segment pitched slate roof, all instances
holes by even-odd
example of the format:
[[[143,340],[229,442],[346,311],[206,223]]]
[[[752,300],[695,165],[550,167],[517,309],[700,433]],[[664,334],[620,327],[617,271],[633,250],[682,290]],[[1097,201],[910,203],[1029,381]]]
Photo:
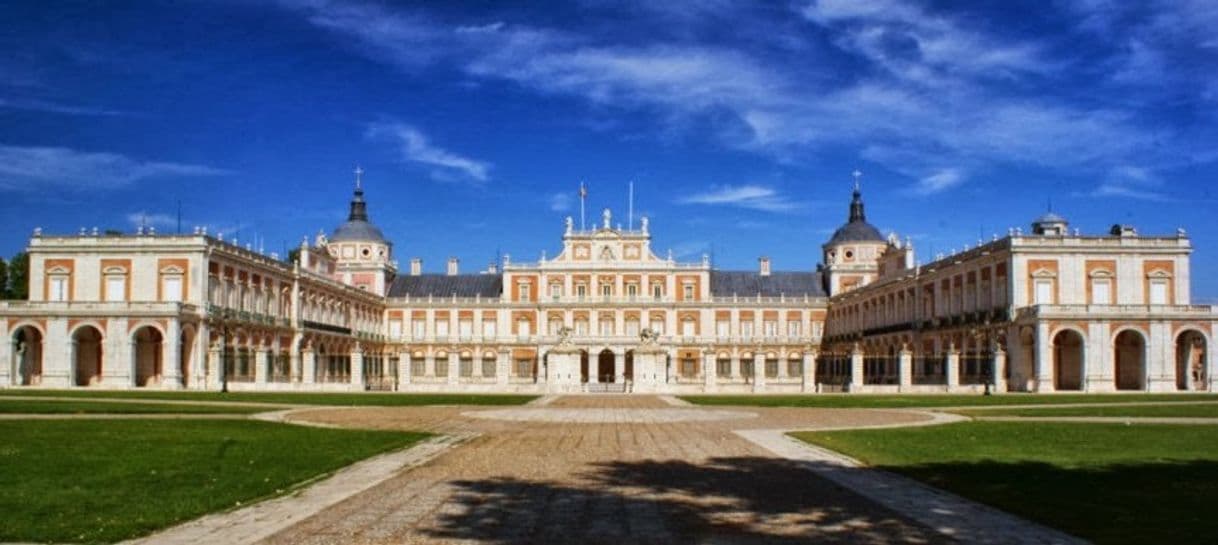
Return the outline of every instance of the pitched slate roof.
[[[502,276],[497,274],[463,274],[457,275],[435,274],[423,274],[418,276],[404,275],[396,276],[389,289],[389,297],[426,297],[430,295],[436,297],[471,297],[480,296],[486,298],[500,297],[502,290]]]
[[[760,295],[764,297],[776,297],[783,295],[790,297],[826,297],[821,272],[773,272],[765,277],[754,271],[710,271],[710,288],[713,296],[736,296],[747,297]]]

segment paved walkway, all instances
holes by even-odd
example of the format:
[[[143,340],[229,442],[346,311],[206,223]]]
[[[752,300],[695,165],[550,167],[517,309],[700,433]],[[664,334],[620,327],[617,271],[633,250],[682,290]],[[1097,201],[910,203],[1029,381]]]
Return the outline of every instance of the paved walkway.
[[[724,409],[675,407],[662,398],[646,396],[567,396],[547,399],[542,406],[485,409],[441,407],[294,410],[286,419],[328,425],[417,430],[476,436],[457,448],[300,520],[260,541],[269,544],[376,543],[575,543],[582,544],[663,543],[950,543],[977,535],[960,529],[952,517],[921,518],[916,509],[899,511],[849,489],[839,481],[809,469],[807,458],[776,450],[740,433],[760,429],[819,429],[920,424],[939,417],[915,411],[874,410],[753,408]],[[1041,529],[1010,516],[1004,530]],[[993,543],[1028,543],[1003,533]]]

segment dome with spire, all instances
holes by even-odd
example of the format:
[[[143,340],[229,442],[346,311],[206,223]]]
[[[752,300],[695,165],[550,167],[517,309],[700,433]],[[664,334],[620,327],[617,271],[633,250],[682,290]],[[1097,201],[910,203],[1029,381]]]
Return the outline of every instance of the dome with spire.
[[[336,228],[329,240],[331,242],[371,242],[383,244],[388,244],[381,230],[369,221],[368,213],[361,182],[359,176],[363,170],[356,169],[356,185],[350,205],[349,215],[347,221]]]
[[[878,229],[866,221],[860,188],[856,185],[850,207],[848,222],[836,230],[833,234],[827,245],[851,242],[884,242],[885,240]]]

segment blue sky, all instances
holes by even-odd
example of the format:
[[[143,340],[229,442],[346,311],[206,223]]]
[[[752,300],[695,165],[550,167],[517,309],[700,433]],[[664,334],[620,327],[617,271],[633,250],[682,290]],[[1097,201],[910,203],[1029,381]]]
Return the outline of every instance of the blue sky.
[[[33,228],[71,234],[83,226],[132,230],[141,221],[172,231],[179,200],[185,227],[204,225],[276,251],[338,224],[345,216],[354,165],[363,165],[371,215],[393,241],[400,262],[419,255],[433,272],[452,254],[469,270],[483,267],[500,251],[522,261],[557,251],[564,215],[578,215],[577,184],[586,179],[590,219],[607,205],[625,222],[628,181],[636,182],[636,215],[650,215],[655,248],[690,261],[711,250],[721,268],[755,268],[758,255],[770,255],[778,269],[814,269],[822,243],[846,217],[852,170],[861,170],[870,221],[913,240],[923,260],[1021,225],[1051,206],[1085,232],[1102,232],[1115,222],[1134,224],[1143,233],[1171,234],[1183,226],[1194,240],[1194,299],[1218,300],[1218,190],[1218,2],[1195,0],[1146,1],[1064,0],[1043,3],[910,1],[693,2],[434,3],[286,0],[278,2],[7,2],[0,6],[0,247],[6,256],[24,246]]]

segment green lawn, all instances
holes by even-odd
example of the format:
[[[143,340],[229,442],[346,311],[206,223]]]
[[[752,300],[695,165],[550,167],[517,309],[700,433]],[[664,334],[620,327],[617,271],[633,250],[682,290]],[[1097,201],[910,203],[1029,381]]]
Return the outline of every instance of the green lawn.
[[[111,542],[142,535],[212,511],[223,510],[283,492],[297,484],[378,453],[404,447],[427,436],[416,433],[324,429],[249,421],[107,421],[0,421],[0,542]]]
[[[1218,500],[1218,426],[966,422],[949,425],[900,429],[794,433],[797,438],[845,453],[871,465],[905,475],[1099,543],[1211,543],[1218,532],[1218,520],[1209,510]]]
[[[245,414],[274,410],[274,407],[233,406],[218,404],[191,404],[105,401],[75,400],[44,400],[0,397],[0,414],[162,414],[167,413],[190,414],[214,414],[218,413]]]
[[[534,395],[482,394],[423,394],[401,393],[291,393],[269,392],[230,392],[226,393],[193,391],[103,390],[72,389],[64,390],[29,389],[0,389],[0,397],[40,396],[53,397],[155,399],[201,401],[230,401],[285,404],[303,404],[349,406],[410,406],[433,405],[521,405],[539,397]]]
[[[862,394],[765,395],[717,395],[679,396],[683,400],[701,405],[779,407],[860,408],[906,408],[1034,404],[1097,403],[1200,401],[1218,401],[1218,395],[1210,394],[1034,394],[1009,393],[1007,394],[986,396],[979,394],[964,395],[958,394],[902,394],[898,395]]]
[[[1076,407],[1009,409],[993,409],[965,411],[954,411],[963,414],[982,417],[987,416],[1087,416],[1110,417],[1180,417],[1203,418],[1218,418],[1218,403],[1213,404],[1176,404],[1154,405],[1133,404],[1118,406]]]

